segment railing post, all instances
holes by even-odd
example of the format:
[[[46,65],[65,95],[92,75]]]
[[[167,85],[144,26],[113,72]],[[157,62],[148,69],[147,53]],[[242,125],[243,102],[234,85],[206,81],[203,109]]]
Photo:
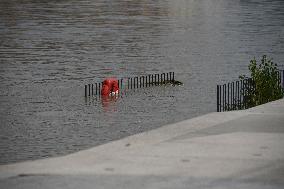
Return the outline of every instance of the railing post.
[[[224,83],[222,86],[223,95],[222,93],[222,111],[225,111],[225,107],[226,97],[226,86]]]
[[[228,109],[230,105],[230,95],[229,84],[231,83],[227,83],[227,107],[228,105],[227,110],[230,110]]]
[[[128,87],[129,90],[130,78],[128,78],[128,83],[127,81],[128,85],[127,83]]]
[[[284,70],[282,70],[282,86],[284,90]]]
[[[248,100],[247,102],[248,98],[248,80],[247,78],[244,82],[245,96],[244,95],[245,99],[245,109],[249,108],[248,107]]]
[[[130,78],[130,86],[132,90],[132,80],[134,79]]]
[[[233,108],[233,82],[231,82],[230,85],[230,96],[231,94],[230,98],[231,102],[230,103],[230,110],[234,109]]]
[[[88,92],[89,90],[88,96],[91,96],[91,84],[88,84]]]
[[[237,102],[236,100],[237,104],[237,111],[239,108],[239,81],[236,81],[236,96]]]
[[[241,85],[240,89],[241,93],[241,99],[240,97],[241,101],[241,106],[243,110],[245,107],[245,102],[244,98],[245,94],[244,87],[244,80],[241,80]]]
[[[219,85],[217,85],[217,112],[219,112]]]
[[[138,87],[139,85],[139,78],[137,77],[135,77],[136,83],[136,88],[140,88]]]
[[[101,93],[101,83],[99,83],[98,86],[98,92],[100,96]]]
[[[235,98],[235,82],[233,82],[233,87],[232,85],[233,89],[233,107],[235,111],[236,109],[236,105],[235,101],[236,103]]]
[[[145,80],[147,81],[145,81],[146,83],[145,82],[147,88],[148,84],[148,76],[146,76]]]

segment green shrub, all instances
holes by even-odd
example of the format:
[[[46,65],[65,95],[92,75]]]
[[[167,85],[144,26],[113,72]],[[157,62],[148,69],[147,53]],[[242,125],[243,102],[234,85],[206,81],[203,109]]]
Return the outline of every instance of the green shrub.
[[[282,98],[283,98],[284,94],[282,86],[281,88],[280,72],[276,64],[272,62],[272,59],[267,59],[267,55],[264,55],[261,60],[261,64],[257,64],[255,57],[252,61],[251,59],[249,66],[248,66],[253,84],[253,90],[249,90],[245,89],[245,95],[244,93],[246,103],[250,106],[250,107],[255,106],[272,101]],[[241,80],[242,79],[248,78],[245,76],[240,76]]]

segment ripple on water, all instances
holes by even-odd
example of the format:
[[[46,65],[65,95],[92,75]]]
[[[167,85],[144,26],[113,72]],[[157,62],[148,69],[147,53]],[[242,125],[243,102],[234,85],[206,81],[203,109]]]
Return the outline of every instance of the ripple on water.
[[[248,1],[218,0],[218,4],[210,0],[194,1],[150,1],[129,1],[125,0],[107,1],[100,0],[96,1],[39,1],[1,0],[0,5],[0,88],[0,164],[62,155],[91,147],[140,132],[156,128],[162,125],[186,119],[216,110],[216,84],[237,79],[239,75],[247,73],[247,66],[250,58],[259,57],[263,54],[267,54],[280,64],[284,57],[283,49],[284,1],[277,0],[271,1],[264,0]],[[105,101],[98,97],[84,98],[84,84],[100,82],[107,77],[127,78],[133,76],[174,71],[177,79],[183,82],[183,86],[152,87],[125,92],[117,99]]]

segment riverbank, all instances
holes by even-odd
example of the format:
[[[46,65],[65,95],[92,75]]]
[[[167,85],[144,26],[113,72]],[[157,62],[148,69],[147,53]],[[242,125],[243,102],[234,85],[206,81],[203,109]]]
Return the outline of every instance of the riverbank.
[[[284,98],[267,104],[252,108],[247,110],[217,113],[212,113],[142,133],[76,153],[65,156],[0,166],[0,188],[120,188],[229,188],[284,188]]]

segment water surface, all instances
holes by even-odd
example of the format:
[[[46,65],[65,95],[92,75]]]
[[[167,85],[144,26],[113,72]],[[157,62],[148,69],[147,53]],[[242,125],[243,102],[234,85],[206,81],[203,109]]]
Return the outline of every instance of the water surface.
[[[88,148],[133,134],[207,113],[216,111],[216,84],[237,79],[240,74],[247,73],[247,66],[250,59],[266,54],[281,63],[284,59],[284,1],[278,0],[179,0],[175,1],[131,0],[62,0],[58,1],[48,0],[1,0],[0,5],[0,159],[1,164],[61,155]],[[101,81],[111,75],[119,78],[174,71],[178,80],[184,82],[184,86],[174,87],[155,87],[134,91],[108,103],[102,103],[99,98],[84,99],[84,84]]]

